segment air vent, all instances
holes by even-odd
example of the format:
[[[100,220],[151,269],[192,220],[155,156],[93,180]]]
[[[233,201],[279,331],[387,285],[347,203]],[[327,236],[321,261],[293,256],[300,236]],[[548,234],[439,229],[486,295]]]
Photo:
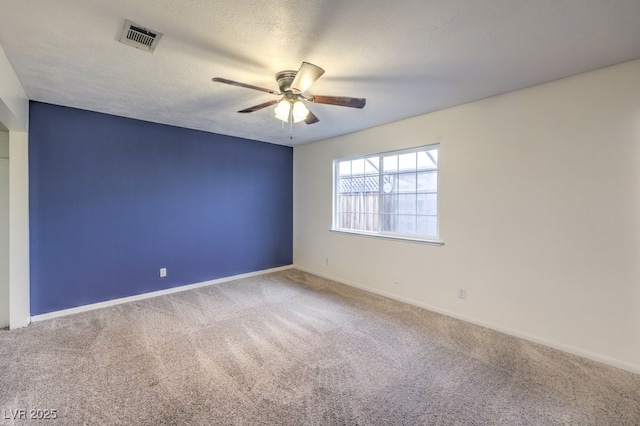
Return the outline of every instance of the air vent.
[[[143,50],[150,52],[154,51],[162,35],[162,33],[144,27],[129,20],[125,20],[123,30],[121,35],[120,42],[137,48]]]

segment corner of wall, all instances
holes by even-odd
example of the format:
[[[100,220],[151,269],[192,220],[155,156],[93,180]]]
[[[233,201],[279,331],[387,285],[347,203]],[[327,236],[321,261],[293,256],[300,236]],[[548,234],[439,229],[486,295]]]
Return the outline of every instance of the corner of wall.
[[[10,288],[9,292],[10,308],[10,328],[14,329],[28,325],[30,321],[29,294],[29,247],[28,172],[28,140],[29,112],[29,100],[4,50],[0,44],[0,121],[9,131],[9,165],[10,170],[9,183],[9,214],[10,228],[9,245],[10,255],[9,274]]]

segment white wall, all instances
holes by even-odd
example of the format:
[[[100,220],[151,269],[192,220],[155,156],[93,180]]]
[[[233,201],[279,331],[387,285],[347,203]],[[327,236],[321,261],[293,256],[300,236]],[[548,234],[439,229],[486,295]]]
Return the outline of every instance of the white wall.
[[[0,328],[9,326],[9,159],[9,133],[4,131],[0,131]]]
[[[640,61],[634,61],[352,134],[294,148],[294,265],[302,269],[355,285],[636,372],[640,369]],[[331,227],[332,159],[413,146],[440,141],[440,229],[444,247],[333,233]],[[459,286],[467,289],[467,300],[456,298]],[[325,265],[325,257],[330,257],[330,265]]]
[[[9,267],[10,277],[10,328],[13,329],[27,326],[30,322],[29,251],[29,207],[28,200],[29,196],[28,173],[28,134],[24,132],[10,132],[10,147],[9,162],[10,166],[9,185],[9,221],[10,225],[9,236],[10,263]]]
[[[2,46],[0,44],[0,121],[4,126],[10,130],[19,131],[26,131],[28,127],[29,106],[27,97],[16,74],[11,65]]]
[[[29,295],[29,228],[28,205],[28,134],[29,100],[1,45],[0,47],[0,121],[9,131],[9,161],[10,165],[9,186],[9,214],[10,226],[9,239],[10,261],[9,265],[10,307],[10,328],[24,327],[30,323]]]

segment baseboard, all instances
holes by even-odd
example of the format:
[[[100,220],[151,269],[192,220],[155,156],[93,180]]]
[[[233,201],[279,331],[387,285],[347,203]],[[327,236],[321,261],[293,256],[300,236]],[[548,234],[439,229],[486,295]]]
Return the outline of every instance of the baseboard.
[[[292,265],[295,269],[369,292],[412,305],[467,322],[526,340],[549,347],[584,358],[628,371],[633,373],[640,374],[640,365],[629,363],[559,342],[546,339],[533,335],[491,323],[481,321],[424,303],[419,301],[372,288],[358,283],[346,280],[307,268],[297,265]]]
[[[146,299],[170,294],[222,283],[240,279],[252,277],[285,270],[291,269],[294,265],[288,265],[279,267],[221,278],[172,288],[131,296],[76,307],[33,316],[31,318],[31,322],[36,322],[93,310]]]

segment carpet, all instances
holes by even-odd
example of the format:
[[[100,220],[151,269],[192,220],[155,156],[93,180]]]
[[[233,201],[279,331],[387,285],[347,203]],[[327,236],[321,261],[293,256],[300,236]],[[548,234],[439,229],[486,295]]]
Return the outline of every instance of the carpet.
[[[24,329],[0,332],[0,424],[120,425],[572,425],[640,425],[640,375],[627,372],[292,269],[35,323]],[[53,415],[57,418],[48,420],[28,419]]]

